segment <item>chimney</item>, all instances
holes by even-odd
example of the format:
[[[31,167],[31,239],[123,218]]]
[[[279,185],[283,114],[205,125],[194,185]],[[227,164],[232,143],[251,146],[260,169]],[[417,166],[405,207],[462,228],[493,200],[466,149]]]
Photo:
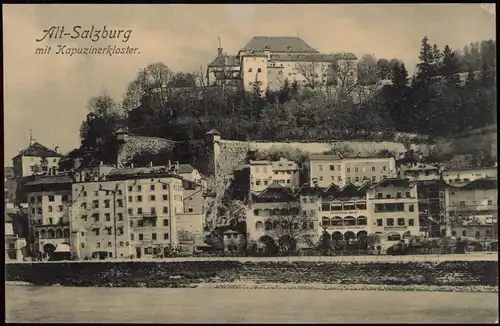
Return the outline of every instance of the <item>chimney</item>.
[[[222,57],[223,55],[223,49],[224,48],[220,47],[218,49],[218,57]]]
[[[179,162],[177,161],[176,160],[175,165],[176,173],[180,172],[179,171],[180,165],[179,167]]]
[[[153,162],[151,161],[150,160],[149,167],[153,167]]]
[[[168,160],[167,171],[171,172],[169,171],[171,171],[171,166],[172,168],[171,163],[171,162],[172,161]]]

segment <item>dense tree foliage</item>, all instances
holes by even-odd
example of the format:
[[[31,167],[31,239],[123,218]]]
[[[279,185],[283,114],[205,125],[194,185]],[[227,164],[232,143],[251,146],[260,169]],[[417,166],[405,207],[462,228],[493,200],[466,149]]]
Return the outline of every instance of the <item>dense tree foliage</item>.
[[[422,41],[417,69],[414,75],[410,77],[404,63],[397,59],[377,59],[371,55],[361,57],[356,67],[346,67],[335,63],[329,76],[336,77],[324,87],[302,88],[293,80],[284,80],[280,91],[265,90],[260,82],[255,82],[252,88],[248,91],[232,87],[208,87],[200,86],[202,79],[199,74],[176,73],[163,63],[152,64],[141,70],[130,84],[121,107],[105,93],[93,98],[89,104],[93,117],[83,123],[81,132],[82,144],[87,148],[96,148],[97,153],[106,154],[105,145],[115,129],[124,124],[123,116],[128,115],[127,124],[130,132],[143,135],[182,140],[201,139],[209,129],[216,128],[224,138],[239,140],[308,140],[357,139],[379,137],[391,138],[395,131],[426,134],[432,137],[448,137],[496,122],[496,42],[492,40],[469,44],[461,51],[455,51],[448,46],[441,49],[425,37]],[[347,79],[354,73],[343,69],[351,69],[359,77],[355,80]],[[381,84],[380,80],[391,80],[388,84]]]

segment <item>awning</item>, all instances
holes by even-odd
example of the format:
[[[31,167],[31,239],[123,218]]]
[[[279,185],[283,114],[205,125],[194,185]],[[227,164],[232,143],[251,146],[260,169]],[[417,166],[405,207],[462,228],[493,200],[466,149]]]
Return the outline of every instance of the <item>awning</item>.
[[[70,252],[70,246],[67,244],[58,244],[54,252]]]

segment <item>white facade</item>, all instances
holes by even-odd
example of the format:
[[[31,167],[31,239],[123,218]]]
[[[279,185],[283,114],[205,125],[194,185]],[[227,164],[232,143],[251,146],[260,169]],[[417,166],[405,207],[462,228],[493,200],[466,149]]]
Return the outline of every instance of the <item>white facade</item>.
[[[497,168],[494,167],[490,168],[481,168],[459,169],[453,169],[447,170],[442,173],[444,181],[449,184],[458,184],[465,183],[479,179],[486,178],[497,178]]]
[[[32,167],[36,165],[41,167],[43,158],[34,156],[23,156],[21,155],[14,158],[13,159],[14,172],[16,178],[24,177],[33,175]],[[47,170],[51,172],[54,168],[57,172],[60,157],[45,157],[47,164]]]
[[[257,193],[261,192],[274,182],[276,182],[286,188],[294,189],[299,187],[299,168],[297,163],[281,157],[279,161],[250,161],[250,192]]]
[[[378,182],[386,178],[392,177],[396,175],[395,160],[393,157],[387,158],[341,158],[336,155],[311,155],[309,158],[309,181],[312,185],[316,184],[322,188],[326,188],[332,183],[340,187],[344,186],[348,183],[361,184],[367,182]]]

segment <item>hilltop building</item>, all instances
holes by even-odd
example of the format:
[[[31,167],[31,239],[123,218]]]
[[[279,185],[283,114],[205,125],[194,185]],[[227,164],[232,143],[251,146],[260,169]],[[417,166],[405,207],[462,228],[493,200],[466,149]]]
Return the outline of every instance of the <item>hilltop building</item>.
[[[254,193],[259,193],[263,191],[274,182],[278,183],[282,186],[293,190],[299,188],[299,168],[298,164],[285,158],[281,158],[277,161],[257,160],[249,162],[250,168],[250,190]]]
[[[255,36],[235,55],[228,55],[223,52],[223,48],[219,45],[217,57],[208,65],[206,76],[208,85],[242,85],[245,90],[250,90],[256,82],[260,82],[262,91],[268,88],[272,91],[279,90],[287,78],[291,85],[295,80],[301,86],[307,86],[313,88],[326,85],[332,82],[332,66],[335,65],[352,67],[353,69],[344,69],[354,81],[356,77],[356,69],[354,69],[357,58],[353,53],[324,54],[315,49],[298,37]]]

